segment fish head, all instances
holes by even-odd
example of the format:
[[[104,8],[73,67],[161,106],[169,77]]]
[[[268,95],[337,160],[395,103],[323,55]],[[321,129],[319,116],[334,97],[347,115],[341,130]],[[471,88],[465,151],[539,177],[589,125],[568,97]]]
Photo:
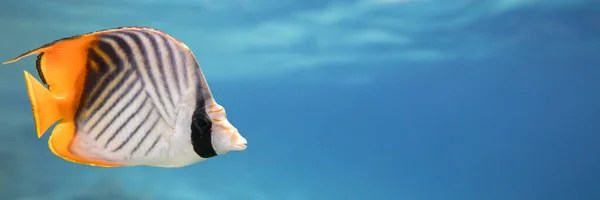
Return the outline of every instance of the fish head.
[[[231,124],[227,119],[225,110],[222,106],[215,103],[207,107],[207,112],[210,119],[212,123],[211,132],[212,138],[212,144],[215,151],[218,155],[221,155],[231,151],[241,151],[247,149],[247,140],[239,133],[238,129]]]

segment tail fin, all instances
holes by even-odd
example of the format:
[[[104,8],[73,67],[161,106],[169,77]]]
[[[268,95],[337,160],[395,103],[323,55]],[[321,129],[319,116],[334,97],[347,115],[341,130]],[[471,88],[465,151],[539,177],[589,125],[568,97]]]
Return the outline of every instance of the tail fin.
[[[57,99],[51,94],[49,90],[45,87],[30,74],[26,71],[24,71],[24,75],[26,83],[28,93],[30,100],[38,138],[40,138],[47,130],[51,126],[56,122],[61,119],[58,109],[57,104]]]

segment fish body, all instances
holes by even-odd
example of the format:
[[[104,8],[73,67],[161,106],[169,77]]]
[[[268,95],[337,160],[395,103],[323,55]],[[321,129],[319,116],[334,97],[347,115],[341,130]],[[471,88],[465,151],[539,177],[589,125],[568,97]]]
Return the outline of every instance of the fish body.
[[[120,27],[83,34],[57,40],[25,53],[3,64],[15,62],[24,57],[37,54],[36,67],[41,83],[25,70],[24,74],[38,138],[42,136],[52,125],[56,124],[48,140],[49,149],[56,155],[66,160],[81,164],[103,167],[121,167],[142,165],[161,167],[183,167],[232,151],[241,151],[245,149],[247,141],[227,119],[224,108],[215,101],[199,65],[191,50],[182,42],[160,30],[144,27]]]

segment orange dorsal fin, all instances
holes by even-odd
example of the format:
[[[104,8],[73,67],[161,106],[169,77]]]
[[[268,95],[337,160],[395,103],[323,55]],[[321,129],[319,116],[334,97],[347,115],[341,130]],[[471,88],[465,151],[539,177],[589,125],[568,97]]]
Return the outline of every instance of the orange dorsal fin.
[[[31,55],[38,54],[36,62],[36,67],[42,82],[52,86],[50,90],[45,87],[26,71],[24,76],[35,122],[37,136],[41,137],[47,130],[51,126],[59,120],[72,115],[73,111],[72,100],[76,99],[76,94],[77,80],[85,71],[87,50],[95,38],[98,38],[93,35],[84,35],[74,37],[64,38],[44,45],[40,47],[22,54],[11,60],[4,62],[3,64],[13,63],[21,59]]]
[[[87,35],[83,35],[61,39],[44,45],[38,48],[22,54],[11,60],[4,62],[4,64],[12,63],[31,55],[38,54],[36,65],[37,70],[42,82],[48,85],[51,93],[60,97],[71,98],[73,97],[64,96],[70,92],[75,91],[73,87],[78,87],[77,82],[84,79],[81,77],[84,76],[88,50],[94,41],[98,39],[97,34],[91,34]]]

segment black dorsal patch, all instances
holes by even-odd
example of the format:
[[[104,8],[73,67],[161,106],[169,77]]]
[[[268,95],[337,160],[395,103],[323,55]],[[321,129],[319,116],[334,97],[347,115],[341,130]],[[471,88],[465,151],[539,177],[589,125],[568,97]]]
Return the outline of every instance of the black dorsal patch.
[[[191,140],[194,150],[200,157],[204,158],[208,158],[216,156],[217,154],[213,147],[212,142],[212,133],[211,129],[212,125],[212,122],[207,114],[205,110],[205,103],[204,98],[200,97],[196,104],[196,108],[194,112],[192,117],[191,132]]]
[[[36,69],[40,78],[42,82],[42,83],[47,85],[47,83],[42,71],[41,66],[41,60],[44,54],[45,53],[39,53],[36,59],[35,65],[36,63]]]

